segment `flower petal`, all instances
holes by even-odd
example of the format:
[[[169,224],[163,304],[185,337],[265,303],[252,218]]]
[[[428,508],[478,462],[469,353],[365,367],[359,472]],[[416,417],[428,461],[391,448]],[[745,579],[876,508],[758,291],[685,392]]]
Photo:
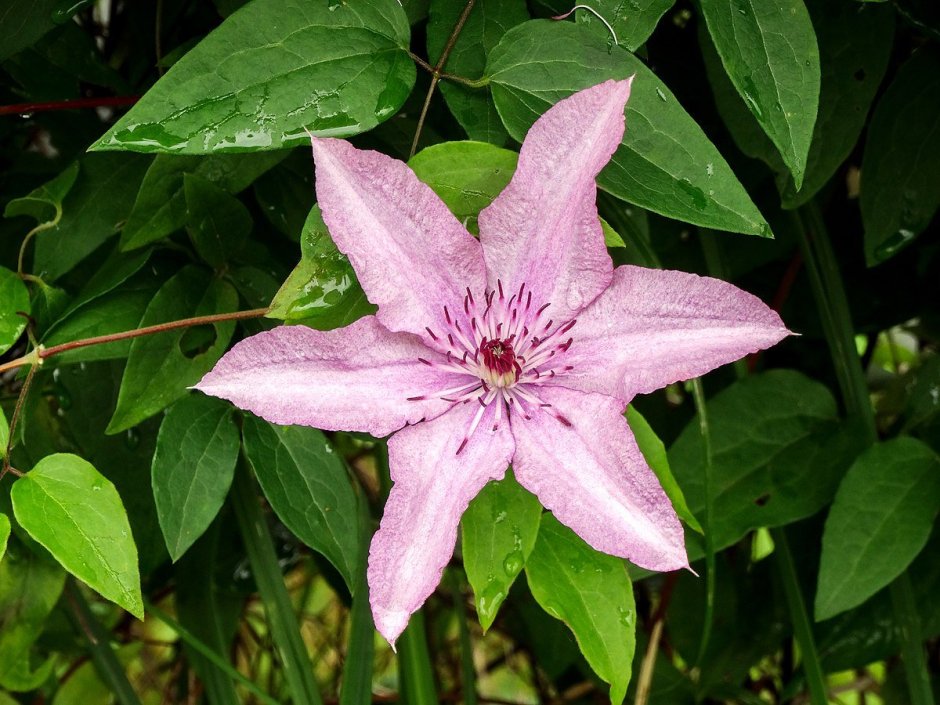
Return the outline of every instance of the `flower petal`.
[[[757,297],[721,280],[677,271],[648,269],[629,265],[616,268],[610,287],[579,315],[572,333],[574,341],[564,362],[575,368],[558,382],[567,387],[610,394],[626,402],[639,393],[648,393],[674,382],[699,376],[719,366],[775,344],[790,334],[777,314]]]
[[[546,387],[538,391],[541,401],[552,405],[551,410],[534,414],[530,420],[513,419],[512,429],[516,444],[513,468],[517,480],[537,496],[545,507],[595,549],[630,560],[637,565],[651,570],[666,571],[688,567],[683,531],[671,503],[639,450],[623,413],[624,405],[611,397],[556,387]],[[564,421],[556,419],[551,412],[562,415]]]
[[[323,332],[300,326],[283,326],[256,335],[237,343],[195,387],[204,393],[223,398],[273,423],[306,425],[328,430],[364,431],[380,437],[423,418],[432,418],[444,412],[451,404],[439,399],[408,400],[413,397],[435,393],[461,383],[466,378],[425,365],[418,359],[433,354],[417,337],[406,333],[391,333],[372,316],[366,316],[345,328]]]
[[[561,100],[538,119],[529,131],[522,145],[517,169],[509,185],[478,217],[490,287],[495,288],[498,279],[509,291],[516,291],[523,282],[531,290],[535,305],[550,303],[549,315],[556,320],[565,320],[592,301],[609,284],[612,268],[597,215],[595,178],[619,145],[624,129],[624,106],[629,96],[631,80],[608,81]]]
[[[374,536],[369,555],[368,578],[373,616],[378,629],[392,645],[405,627],[411,614],[419,608],[439,583],[443,569],[453,553],[459,520],[470,502],[488,481],[502,478],[513,451],[512,436],[506,422],[493,432],[494,404],[488,407],[477,429],[458,453],[473,418],[481,408],[476,404],[462,404],[431,421],[405,428],[389,440],[389,460],[393,486],[387,502],[379,530]]]
[[[430,327],[440,333],[447,328],[443,306],[449,306],[452,313],[461,309],[466,287],[479,291],[486,282],[481,247],[429,187],[422,183],[404,163],[375,151],[358,150],[344,140],[312,138],[316,166],[316,190],[324,220],[338,249],[347,255],[369,300],[380,307],[376,316],[389,330],[412,332],[432,341],[425,328]]]

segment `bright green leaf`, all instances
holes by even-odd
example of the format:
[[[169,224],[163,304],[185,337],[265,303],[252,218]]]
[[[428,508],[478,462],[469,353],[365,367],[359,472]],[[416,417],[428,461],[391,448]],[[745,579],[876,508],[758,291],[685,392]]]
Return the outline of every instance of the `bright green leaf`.
[[[319,329],[329,329],[347,325],[358,318],[375,310],[366,299],[347,257],[338,250],[330,237],[318,206],[313,206],[305,222],[301,237],[301,260],[275,295],[268,316],[290,322],[300,322]]]
[[[44,662],[34,669],[32,666],[29,651],[23,653],[6,668],[0,677],[0,687],[13,692],[28,692],[36,690],[51,676],[56,664],[56,659],[54,655],[49,656]]]
[[[184,226],[187,221],[187,206],[185,192],[185,175],[190,174],[203,178],[230,194],[238,193],[284,158],[284,153],[232,155],[215,155],[204,157],[161,155],[154,159],[144,178],[132,210],[122,231],[121,246],[122,250],[130,250],[144,246],[166,237]]]
[[[187,214],[187,229],[197,253],[211,266],[220,268],[244,246],[251,232],[253,223],[247,208],[236,198],[206,179],[196,174],[184,174],[184,189]]]
[[[508,29],[530,19],[524,0],[478,0],[473,7],[443,69],[448,73],[471,79],[479,78],[484,73],[487,55],[499,41]],[[471,139],[501,145],[507,141],[508,135],[498,116],[488,88],[469,88],[454,82],[444,81],[439,88],[451,112]],[[430,63],[436,65],[447,40],[466,6],[466,0],[431,0],[427,30],[427,46]]]
[[[5,458],[7,444],[9,439],[9,428],[7,420],[2,408],[0,408],[0,459]]]
[[[716,550],[730,545],[755,528],[785,524],[814,514],[831,499],[845,470],[863,446],[863,440],[850,427],[840,424],[835,400],[827,387],[792,370],[775,370],[740,380],[707,402],[712,452],[711,482],[713,539]],[[693,513],[700,516],[705,505],[704,484],[704,453],[698,420],[693,418],[670,448],[668,455],[670,465]],[[702,549],[690,542],[690,554]]]
[[[470,585],[473,589],[478,616],[484,632],[491,626],[514,581],[523,568],[535,544],[542,512],[541,503],[517,483],[510,471],[502,481],[488,483],[470,504],[461,520],[461,541],[464,565]]]
[[[200,394],[195,394],[183,398],[168,410],[161,425],[153,458],[151,480],[159,521],[171,558],[176,562],[208,527],[222,506],[231,484],[240,446],[239,433],[233,419],[233,410],[230,405]]]
[[[10,536],[11,525],[8,516],[5,514],[0,514],[0,560],[1,562],[6,552],[8,540]]]
[[[900,437],[873,446],[858,458],[841,482],[828,516],[822,538],[822,550],[815,604],[816,620],[827,619],[862,603],[901,574],[924,547],[929,537],[940,506],[940,458],[927,446],[914,438]]]
[[[511,136],[521,141],[532,123],[553,104],[576,91],[609,79],[622,79],[636,75],[627,109],[627,126],[621,146],[598,178],[598,186],[619,198],[673,218],[715,229],[770,236],[769,227],[719,152],[667,88],[638,58],[616,46],[608,48],[592,31],[575,23],[534,20],[512,28],[490,55],[486,72],[498,111]]]
[[[40,634],[48,616],[58,601],[64,585],[65,573],[52,560],[37,555],[14,539],[9,545],[8,552],[0,564],[0,683],[8,676],[15,677],[21,658],[28,655],[29,648]]]
[[[143,612],[137,551],[123,503],[113,484],[100,474],[90,463],[73,454],[59,453],[45,457],[29,472],[16,480],[11,491],[14,513],[18,522],[31,537],[46,548],[63,567],[105,597],[142,619]]]
[[[874,265],[889,258],[909,243],[929,225],[940,203],[940,132],[940,49],[926,45],[904,65],[877,105],[869,125],[862,166],[860,203],[865,231],[865,253],[869,265]]]
[[[158,412],[187,393],[187,387],[195,383],[213,367],[227,347],[234,330],[234,321],[223,321],[209,326],[181,329],[135,338],[132,342],[115,410],[106,432],[112,434],[126,430]],[[212,278],[201,268],[191,265],[184,268],[161,287],[148,306],[140,323],[141,327],[192,317],[236,311],[238,304],[237,292],[227,282]]]
[[[19,313],[30,314],[30,304],[29,293],[24,283],[16,273],[0,266],[0,354],[5,352],[16,343],[25,329],[27,318]]]
[[[370,129],[397,112],[414,85],[415,67],[407,53],[411,33],[404,10],[396,0],[376,0],[366,3],[295,2],[291,0],[254,0],[235,12],[172,67],[117,124],[91,148],[186,154],[210,154],[277,149],[306,141],[305,128],[321,136],[350,136]]]
[[[639,448],[650,467],[656,475],[679,517],[694,530],[701,534],[703,530],[699,522],[690,510],[681,489],[673,476],[665,446],[643,416],[631,404],[626,411],[627,419]]]
[[[797,189],[802,185],[819,101],[821,75],[819,53],[813,26],[803,0],[783,0],[771,3],[752,0],[730,3],[719,0],[702,0],[701,8],[709,32],[726,71],[732,82],[754,116],[775,145],[792,173]]]
[[[243,425],[245,453],[273,510],[287,527],[306,544],[326,557],[337,568],[352,591],[360,547],[358,538],[356,498],[343,462],[320,430],[299,426],[274,426],[252,416],[246,416]]]
[[[542,520],[535,546],[526,564],[526,577],[534,597],[547,612],[564,621],[574,634],[582,653],[597,675],[611,685],[610,700],[615,705],[622,703],[629,683],[635,646],[636,612],[632,586],[622,559],[597,552],[551,515],[545,515]]]
[[[62,218],[56,226],[38,236],[36,240],[33,271],[49,281],[54,280],[68,272],[117,232],[129,214],[145,172],[151,159],[137,155],[87,155],[82,159],[78,177],[62,203]]]
[[[74,184],[79,172],[79,163],[75,161],[50,181],[35,189],[25,196],[13,199],[8,202],[4,210],[4,217],[28,216],[40,223],[53,221],[62,212],[62,202]]]
[[[576,16],[579,23],[585,24],[592,28],[597,36],[607,39],[611,28],[620,47],[633,51],[643,45],[653,32],[662,16],[673,6],[676,0],[634,0],[630,3],[619,0],[586,0],[583,4],[593,9],[597,14],[587,11],[578,11]],[[560,11],[565,12],[571,8],[570,2]]]

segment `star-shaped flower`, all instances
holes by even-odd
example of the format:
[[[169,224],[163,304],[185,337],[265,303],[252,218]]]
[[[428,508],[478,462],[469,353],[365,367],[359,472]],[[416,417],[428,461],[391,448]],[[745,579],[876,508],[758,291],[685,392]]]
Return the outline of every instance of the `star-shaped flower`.
[[[379,311],[339,330],[323,332],[299,326],[277,328],[239,342],[196,387],[277,423],[387,435],[393,487],[368,557],[370,599],[377,628],[392,644],[438,583],[454,548],[459,520],[471,500],[488,481],[501,479],[511,462],[518,481],[593,548],[663,572],[687,566],[683,532],[669,500],[641,454],[622,412],[632,397],[702,373],[777,342],[789,333],[778,316],[757,298],[725,282],[680,272],[611,265],[597,214],[595,177],[620,143],[631,80],[605,83],[576,93],[549,109],[528,131],[511,184],[479,216],[480,239],[475,239],[427,186],[401,162],[375,151],[362,151],[339,139],[313,139],[317,195],[324,219],[338,248],[347,254],[368,297]]]

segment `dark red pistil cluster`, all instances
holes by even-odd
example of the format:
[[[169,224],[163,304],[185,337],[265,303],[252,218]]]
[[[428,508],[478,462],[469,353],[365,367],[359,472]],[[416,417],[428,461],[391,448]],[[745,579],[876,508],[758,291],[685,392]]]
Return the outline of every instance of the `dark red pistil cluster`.
[[[487,368],[498,375],[513,374],[513,380],[521,373],[521,368],[517,361],[511,340],[489,340],[485,339],[481,342],[480,349],[484,364]]]

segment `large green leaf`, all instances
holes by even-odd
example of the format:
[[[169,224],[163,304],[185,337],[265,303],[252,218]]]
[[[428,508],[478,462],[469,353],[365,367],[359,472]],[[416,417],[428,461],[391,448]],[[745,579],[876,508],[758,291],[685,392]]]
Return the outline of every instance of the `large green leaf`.
[[[0,8],[0,62],[39,40],[43,35],[55,28],[54,14],[61,3],[59,0],[6,0]]]
[[[143,612],[137,551],[123,503],[114,486],[88,462],[72,454],[60,453],[45,457],[29,472],[16,480],[10,493],[17,521],[29,535],[48,550],[64,568],[108,599],[113,601],[142,620]]]
[[[14,539],[10,543],[8,553],[0,564],[0,682],[13,675],[23,657],[27,657],[29,648],[40,634],[47,618],[60,597],[64,584],[65,575],[61,568],[46,557],[37,555]]]
[[[486,73],[498,111],[511,136],[521,141],[531,124],[554,103],[574,92],[609,79],[622,79],[636,75],[626,112],[627,125],[622,144],[598,178],[598,186],[617,197],[669,217],[716,229],[769,236],[770,228],[717,149],[662,82],[639,59],[620,47],[609,47],[590,30],[574,23],[535,19],[511,29],[490,55]]]
[[[326,557],[339,571],[350,590],[354,590],[356,569],[360,548],[358,536],[356,498],[343,462],[320,430],[299,426],[274,426],[247,414],[243,426],[245,452],[272,508],[284,524],[306,544]]]
[[[635,645],[636,613],[632,585],[622,559],[596,552],[551,515],[545,515],[542,520],[535,546],[526,564],[526,577],[533,596],[546,611],[565,622],[574,634],[582,653],[595,672],[611,685],[610,700],[615,705],[622,703],[630,680]]]
[[[24,283],[16,273],[0,266],[0,354],[6,352],[11,346],[15,344],[25,329],[27,318],[19,313],[30,314],[30,308],[29,293]]]
[[[487,55],[499,41],[508,29],[529,19],[529,15],[524,0],[480,0],[475,3],[444,67],[445,72],[471,79],[479,78],[484,72]],[[471,139],[503,145],[509,137],[497,113],[488,89],[471,89],[456,83],[445,81],[441,83],[441,92],[451,112]],[[447,40],[466,6],[465,0],[431,0],[427,31],[427,46],[430,62],[436,66]]]
[[[10,200],[4,208],[4,217],[12,217],[22,215],[32,217],[39,223],[54,221],[62,213],[62,202],[76,181],[79,171],[79,162],[75,161],[54,178],[31,192],[25,196]]]
[[[137,155],[97,155],[86,155],[81,161],[78,177],[62,202],[62,218],[55,227],[37,236],[33,272],[49,280],[53,280],[69,271],[118,231],[130,212],[139,187],[151,159]]]
[[[187,231],[197,253],[207,264],[218,269],[222,267],[245,246],[253,226],[252,218],[246,207],[235,197],[206,179],[194,174],[184,174],[184,189],[187,213]]]
[[[737,90],[760,125],[776,146],[793,176],[797,190],[802,184],[819,101],[821,75],[819,53],[813,26],[803,0],[783,0],[769,3],[756,0],[741,0],[731,3],[720,0],[702,0],[701,7],[709,32],[727,73]]]
[[[121,246],[124,251],[141,247],[166,237],[186,225],[188,212],[185,191],[185,176],[189,174],[197,176],[232,194],[242,191],[261,175],[284,158],[285,153],[218,155],[203,157],[161,155],[154,159],[144,178],[132,210],[122,231]]]
[[[940,115],[940,49],[926,45],[904,65],[877,105],[869,126],[862,167],[860,202],[865,233],[865,253],[869,265],[874,265],[891,257],[927,227],[940,204]]]
[[[862,441],[850,427],[840,425],[835,401],[827,387],[795,371],[776,370],[742,379],[707,402],[712,452],[711,482],[712,518],[710,528],[716,550],[730,545],[755,528],[785,524],[812,515],[831,499],[845,470],[861,448]],[[705,504],[704,477],[705,456],[698,421],[693,418],[669,450],[669,461],[676,478],[684,492],[692,512],[701,517]],[[690,555],[701,547],[690,542]]]
[[[541,505],[537,499],[518,484],[510,472],[502,481],[488,483],[471,503],[461,519],[461,540],[464,568],[473,591],[480,624],[485,632],[491,626],[502,603],[508,595],[509,589],[522,569],[535,544],[542,512]]]
[[[240,444],[238,429],[234,423],[232,406],[198,393],[183,398],[169,409],[161,424],[152,464],[151,480],[159,521],[170,556],[176,562],[209,526],[223,504],[232,481]]]
[[[317,329],[330,329],[344,326],[375,310],[367,300],[347,257],[340,252],[330,237],[318,205],[314,205],[303,226],[301,237],[301,260],[276,293],[270,307],[269,316],[289,322],[301,322]]]
[[[237,11],[177,62],[151,90],[91,148],[193,154],[276,149],[306,140],[305,128],[321,136],[350,136],[367,130],[393,115],[411,92],[416,72],[408,53],[410,30],[405,12],[396,0],[350,3],[307,2],[298,0],[254,0]]]
[[[124,431],[156,413],[186,394],[187,387],[198,381],[221,357],[234,331],[234,321],[214,323],[211,328],[180,329],[135,338],[132,342],[115,410],[106,432],[112,434]],[[223,280],[211,278],[205,270],[191,265],[184,268],[161,287],[148,306],[139,325],[143,327],[185,318],[235,311],[238,305],[238,296],[233,287]]]
[[[586,24],[596,30],[597,35],[606,39],[612,29],[618,45],[633,52],[644,44],[653,32],[662,16],[674,5],[675,0],[634,0],[627,2],[620,0],[588,0],[579,4],[584,5],[594,10],[596,14],[589,11],[580,11],[577,16],[578,22]],[[564,7],[559,9],[563,12],[571,8],[571,3],[561,3]]]
[[[875,445],[859,457],[851,467],[840,485],[825,525],[814,614],[818,620],[828,619],[863,602],[902,573],[927,543],[940,506],[940,459],[928,446],[913,438],[901,437]]]

